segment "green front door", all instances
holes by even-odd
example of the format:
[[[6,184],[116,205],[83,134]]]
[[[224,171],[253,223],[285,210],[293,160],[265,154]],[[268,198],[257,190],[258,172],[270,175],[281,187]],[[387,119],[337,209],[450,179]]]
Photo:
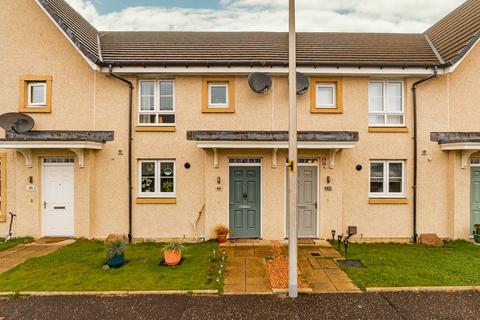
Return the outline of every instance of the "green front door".
[[[229,225],[231,232],[230,236],[233,238],[260,238],[260,167],[242,167],[232,166],[229,170]]]
[[[470,195],[471,211],[471,219],[470,232],[472,232],[474,224],[480,224],[480,167],[471,167],[471,191]]]

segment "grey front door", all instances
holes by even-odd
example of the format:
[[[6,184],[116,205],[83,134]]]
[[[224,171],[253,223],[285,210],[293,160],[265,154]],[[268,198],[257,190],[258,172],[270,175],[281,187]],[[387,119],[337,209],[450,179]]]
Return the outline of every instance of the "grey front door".
[[[317,166],[298,166],[298,199],[297,203],[298,225],[298,237],[317,237],[317,209],[318,205],[317,200]]]
[[[260,167],[242,167],[232,166],[229,170],[229,218],[230,236],[233,238],[256,238],[260,237]]]
[[[298,166],[297,195],[297,223],[298,237],[303,238],[312,238],[317,237],[318,206],[317,197],[317,166]],[[289,222],[288,213],[287,216],[287,236],[288,234]]]
[[[480,224],[480,167],[471,167],[471,190],[470,197],[471,213],[471,217],[470,234],[473,230],[473,226],[476,224]]]

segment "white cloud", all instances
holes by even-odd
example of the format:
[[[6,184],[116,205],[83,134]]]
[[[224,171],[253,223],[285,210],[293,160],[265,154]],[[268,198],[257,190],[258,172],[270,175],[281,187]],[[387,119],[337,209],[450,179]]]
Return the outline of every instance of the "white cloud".
[[[288,22],[288,0],[220,0],[221,6],[217,9],[172,8],[160,7],[131,7],[123,10],[102,15],[98,12],[90,0],[66,0],[98,29],[107,31],[114,30],[122,31],[133,30],[225,31],[286,31]],[[464,0],[298,0],[297,5],[297,31],[388,32],[422,32],[436,21],[461,4]]]

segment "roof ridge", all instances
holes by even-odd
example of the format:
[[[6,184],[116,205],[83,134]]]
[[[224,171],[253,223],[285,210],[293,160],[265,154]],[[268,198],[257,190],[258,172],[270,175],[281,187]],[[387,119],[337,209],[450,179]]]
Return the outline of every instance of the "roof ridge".
[[[426,40],[434,53],[439,61],[442,65],[446,63],[432,42],[430,38],[426,32],[423,34]]]

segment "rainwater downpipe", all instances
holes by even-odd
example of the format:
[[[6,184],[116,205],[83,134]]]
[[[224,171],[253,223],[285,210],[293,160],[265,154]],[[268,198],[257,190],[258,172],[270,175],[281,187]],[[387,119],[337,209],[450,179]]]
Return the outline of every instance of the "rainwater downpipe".
[[[128,217],[128,240],[130,244],[133,238],[132,233],[132,206],[133,208],[132,201],[132,143],[133,139],[132,134],[132,123],[133,101],[133,86],[132,82],[126,79],[119,76],[112,71],[112,65],[109,65],[109,74],[119,80],[123,82],[129,86],[129,102],[128,131],[128,196],[129,202]]]
[[[416,90],[418,85],[431,79],[437,76],[437,67],[434,67],[434,73],[426,78],[419,80],[413,83],[412,87],[413,99],[413,128],[414,132],[413,134],[414,144],[413,166],[414,164],[413,177],[413,240],[415,244],[418,238],[417,231],[417,175],[418,168],[417,161],[418,152],[417,150],[418,146],[417,127],[417,99]]]

